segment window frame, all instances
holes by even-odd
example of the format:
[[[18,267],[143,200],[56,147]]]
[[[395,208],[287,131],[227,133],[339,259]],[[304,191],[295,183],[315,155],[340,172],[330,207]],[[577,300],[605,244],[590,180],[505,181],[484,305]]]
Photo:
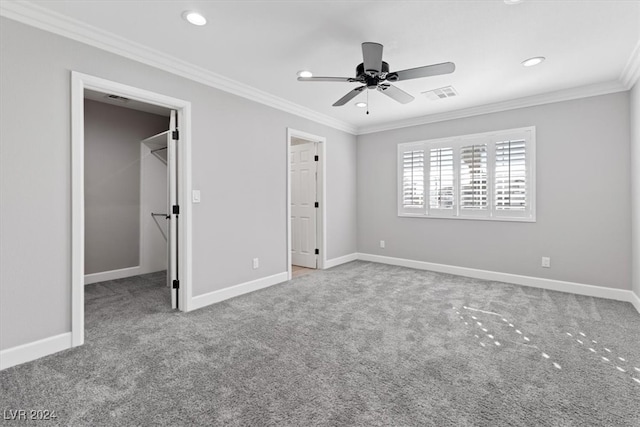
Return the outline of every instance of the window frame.
[[[397,144],[397,216],[404,217],[500,221],[519,222],[536,222],[536,130],[535,126],[524,127],[497,131],[402,143]],[[525,160],[527,203],[525,211],[498,210],[494,204],[496,188],[495,178],[496,172],[496,144],[509,140],[525,140],[526,156]],[[462,209],[460,203],[461,196],[460,192],[462,180],[461,151],[463,147],[487,144],[487,209]],[[430,208],[431,188],[431,149],[437,148],[453,148],[454,175],[454,206],[452,210]],[[403,165],[403,156],[406,151],[424,150],[424,193],[422,206],[404,206],[403,187],[404,170]]]

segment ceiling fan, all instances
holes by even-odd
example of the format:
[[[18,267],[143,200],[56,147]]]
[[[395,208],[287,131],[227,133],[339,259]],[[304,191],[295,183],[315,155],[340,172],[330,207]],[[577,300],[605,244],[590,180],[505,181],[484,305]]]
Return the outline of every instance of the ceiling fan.
[[[393,72],[389,72],[389,66],[387,62],[382,61],[383,45],[375,42],[362,42],[363,62],[356,67],[356,77],[298,77],[298,81],[325,82],[338,82],[361,83],[362,86],[357,87],[335,102],[332,106],[342,106],[366,89],[375,89],[398,102],[405,104],[415,100],[413,96],[393,85],[388,83],[451,73],[455,70],[455,64],[451,62],[442,63],[414,68]]]

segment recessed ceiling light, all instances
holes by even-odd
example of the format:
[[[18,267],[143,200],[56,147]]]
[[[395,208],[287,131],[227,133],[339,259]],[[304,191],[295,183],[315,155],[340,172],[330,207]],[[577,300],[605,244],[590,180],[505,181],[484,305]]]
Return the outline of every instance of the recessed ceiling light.
[[[199,13],[194,11],[185,11],[182,15],[184,19],[188,21],[190,23],[197,26],[201,26],[206,25],[207,21],[205,17]]]
[[[534,57],[524,60],[522,63],[523,66],[528,67],[534,66],[539,64],[543,62],[546,58],[541,56],[539,57]]]
[[[512,5],[517,4],[522,2],[522,0],[504,0],[504,4],[505,3],[508,5]]]
[[[355,106],[361,108],[363,108],[367,106],[367,103],[363,102],[359,102],[355,103]]]
[[[298,77],[308,78],[313,76],[312,72],[307,70],[302,70],[297,73]]]

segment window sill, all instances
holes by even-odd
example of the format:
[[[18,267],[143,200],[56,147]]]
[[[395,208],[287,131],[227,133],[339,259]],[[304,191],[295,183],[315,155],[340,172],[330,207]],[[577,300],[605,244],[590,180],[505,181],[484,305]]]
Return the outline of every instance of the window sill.
[[[484,217],[462,216],[447,216],[427,215],[421,214],[399,213],[398,217],[416,218],[433,219],[458,220],[465,220],[488,221],[511,222],[518,222],[533,223],[537,222],[535,217],[531,218],[527,218],[523,217],[522,218],[514,217]]]

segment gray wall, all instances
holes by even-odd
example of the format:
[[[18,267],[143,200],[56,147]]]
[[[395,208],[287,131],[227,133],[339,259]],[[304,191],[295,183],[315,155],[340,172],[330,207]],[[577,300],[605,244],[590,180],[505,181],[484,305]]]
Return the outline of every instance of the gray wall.
[[[633,277],[632,284],[634,292],[640,297],[640,83],[636,83],[631,92],[630,99],[631,140],[631,179],[632,191],[631,195],[632,205],[632,265]]]
[[[140,140],[169,129],[169,118],[161,116],[89,100],[85,100],[85,274],[88,274],[138,266],[140,262]]]
[[[630,289],[631,261],[629,138],[629,93],[616,94],[526,108],[358,136],[358,248],[359,252],[480,269],[624,289]],[[530,223],[412,218],[397,217],[396,196],[396,149],[397,143],[531,126],[537,126],[537,223]],[[551,256],[552,269],[540,268],[541,256]],[[378,248],[381,239],[386,240],[386,249]]]
[[[71,239],[70,86],[70,71],[75,70],[192,102],[193,140],[193,186],[202,191],[202,203],[193,206],[193,239],[194,296],[248,281],[287,271],[286,236],[286,126],[327,137],[327,254],[329,259],[356,252],[356,214],[355,189],[356,140],[352,135],[188,80],[110,53],[2,18],[0,22],[0,110],[1,192],[2,214],[0,220],[0,350],[71,331]],[[252,257],[260,257],[260,269],[252,270]],[[238,169],[239,159],[244,159],[244,169]]]

